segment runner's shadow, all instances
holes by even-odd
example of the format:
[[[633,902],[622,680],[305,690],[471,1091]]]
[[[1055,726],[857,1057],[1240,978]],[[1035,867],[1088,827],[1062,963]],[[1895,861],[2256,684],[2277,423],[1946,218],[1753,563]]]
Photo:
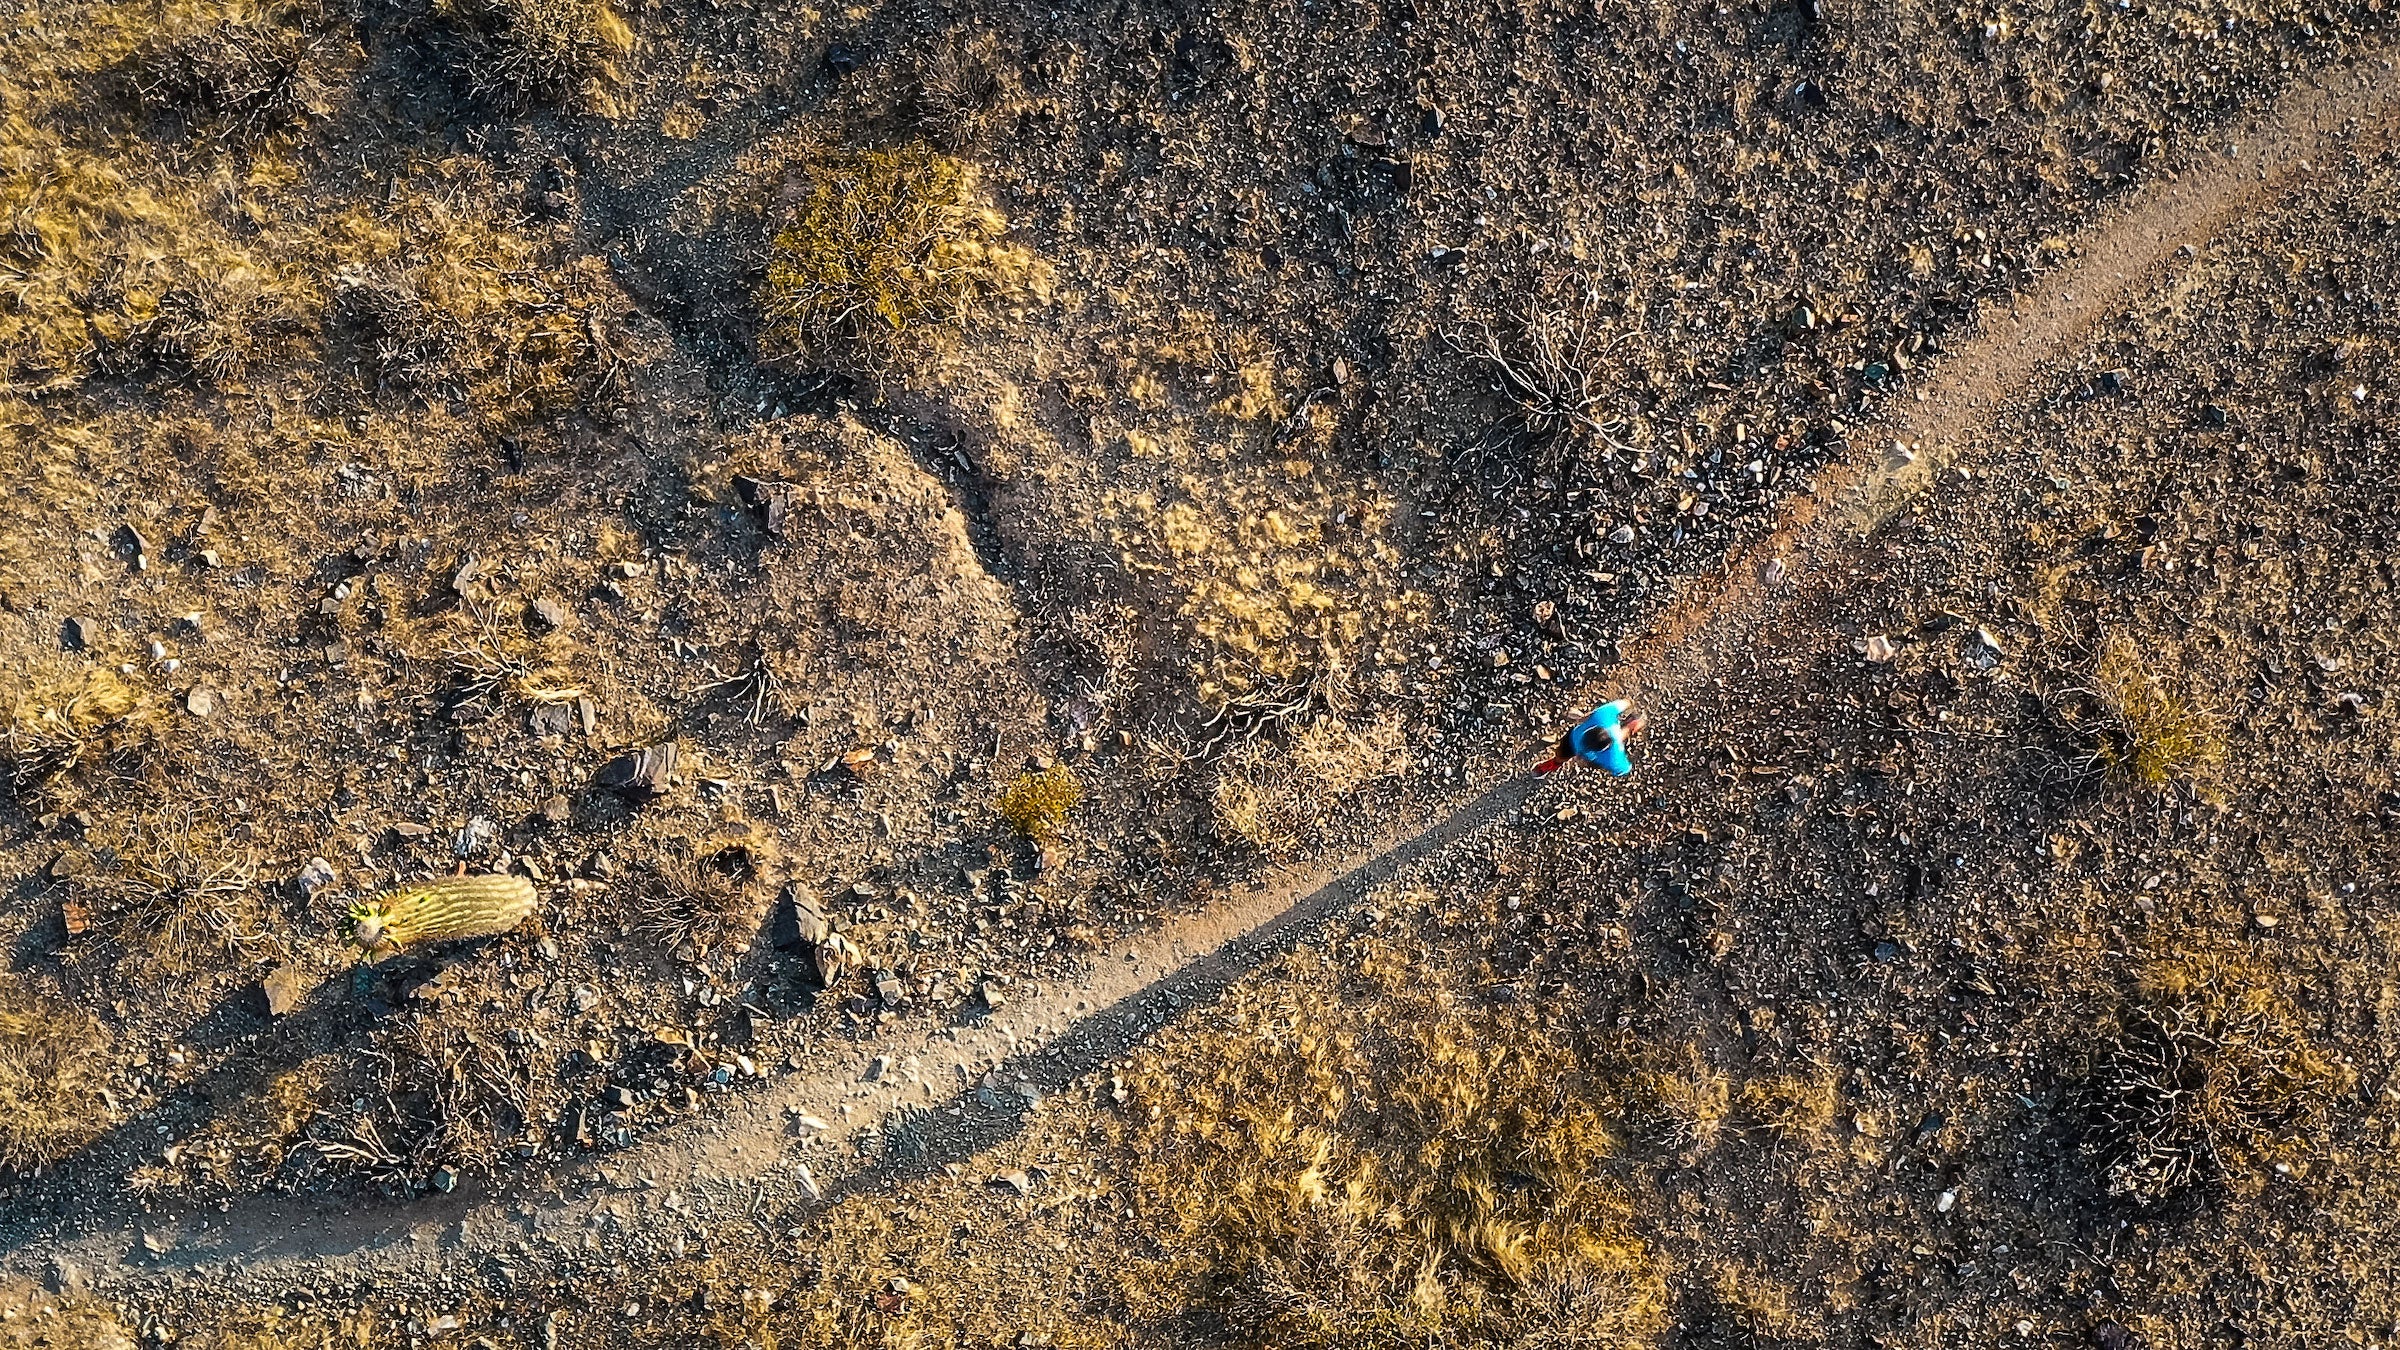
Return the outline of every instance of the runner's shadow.
[[[826,1189],[827,1202],[925,1176],[988,1151],[1023,1130],[1030,1118],[1029,1101],[1014,1085],[1021,1082],[1047,1096],[1102,1068],[1128,1048],[1196,1008],[1212,1003],[1239,979],[1294,944],[1339,908],[1362,901],[1415,865],[1525,805],[1545,780],[1522,772],[1490,788],[1401,842],[1358,862],[1302,896],[1276,916],[1140,990],[1094,1012],[1044,1046],[1009,1056],[990,1075],[997,1088],[973,1087],[944,1102],[909,1112],[887,1128],[886,1147],[880,1160]]]

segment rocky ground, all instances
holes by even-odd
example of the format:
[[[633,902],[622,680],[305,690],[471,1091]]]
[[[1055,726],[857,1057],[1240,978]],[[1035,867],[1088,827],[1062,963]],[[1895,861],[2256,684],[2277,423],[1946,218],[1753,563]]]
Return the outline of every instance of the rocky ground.
[[[576,41],[524,74],[537,6],[374,10],[50,7],[11,16],[4,196],[10,216],[0,640],[11,682],[0,1122],[12,1267],[61,1291],[21,1296],[0,1335],[309,1338],[848,1343],[1565,1343],[1574,1325],[1687,1342],[2391,1337],[2373,1156],[2383,1141],[2383,655],[2395,184],[2367,159],[2330,160],[2054,364],[1822,592],[1828,621],[1723,652],[1629,795],[1570,780],[1091,1077],[971,1085],[957,1119],[861,1131],[799,1111],[775,1131],[826,1140],[817,1173],[762,1172],[746,1213],[610,1163],[665,1130],[743,1138],[777,1080],[841,1079],[901,1038],[968,1035],[1290,861],[1389,835],[1628,669],[1618,646],[1914,395],[1983,303],[2041,285],[2112,202],[2192,165],[2290,79],[2370,51],[2390,18],[2377,1],[2325,10],[2029,14],[1791,8],[1669,12],[680,10],[559,7]],[[985,291],[959,326],[891,343],[776,328],[769,253],[856,149],[901,146],[972,168]],[[363,959],[341,933],[347,904],[462,867],[530,878],[539,919],[499,939]],[[444,1273],[403,1279],[337,1243],[306,1268],[244,1268],[266,1195],[426,1233]],[[2123,1143],[2127,1073],[2188,1050],[2207,1082],[2245,1066],[2269,1084]],[[1009,796],[1066,777],[1078,798],[1056,821]],[[139,1234],[98,1276],[80,1235]],[[1329,1176],[1382,1219],[1322,1209]],[[540,1217],[562,1195],[592,1224],[569,1235]]]

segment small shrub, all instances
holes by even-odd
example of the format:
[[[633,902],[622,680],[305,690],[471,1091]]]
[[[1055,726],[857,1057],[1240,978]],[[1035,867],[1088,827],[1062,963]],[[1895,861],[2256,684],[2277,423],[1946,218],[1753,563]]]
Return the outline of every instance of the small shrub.
[[[325,67],[333,45],[313,30],[318,15],[292,7],[258,11],[238,6],[229,14],[174,10],[134,55],[133,78],[145,105],[178,115],[225,138],[250,138],[289,128],[304,120],[328,114],[332,95]]]
[[[1081,784],[1072,770],[1060,763],[1043,770],[1022,774],[1002,791],[996,805],[1001,818],[1017,833],[1038,843],[1056,839],[1064,828],[1069,812],[1082,798]]]
[[[673,951],[689,947],[702,952],[719,944],[741,923],[757,919],[757,899],[750,884],[756,873],[756,861],[747,846],[738,844],[713,846],[679,841],[641,868],[645,881],[634,897],[634,931]]]
[[[472,46],[465,68],[474,93],[513,110],[539,103],[604,105],[607,88],[619,80],[615,63],[633,50],[633,32],[605,0],[437,0],[436,11],[468,33]]]
[[[934,143],[954,150],[976,142],[987,129],[1008,88],[996,37],[986,31],[943,40],[917,62],[910,111],[918,133]]]
[[[10,791],[23,800],[38,794],[60,776],[122,747],[139,724],[133,692],[123,681],[104,669],[95,669],[69,681],[52,682],[46,688],[33,684],[20,694],[5,733],[0,733],[0,754],[5,756]]]
[[[23,1170],[47,1164],[92,1138],[101,1123],[94,1098],[101,1078],[98,1054],[103,1044],[97,1024],[82,1011],[33,994],[12,978],[0,975],[0,1166]]]
[[[2264,984],[2217,962],[2190,959],[2152,969],[2080,1093],[2087,1120],[2086,1150],[2101,1163],[2110,1194],[2157,1204],[2200,1182],[2250,1183],[2261,1170],[2297,1157],[2323,1125],[2327,1107],[2344,1074],[2305,1039],[2288,1004]]]
[[[2146,665],[2132,641],[2117,636],[2104,647],[2095,676],[2095,690],[2107,714],[2102,731],[2102,756],[2113,768],[2145,786],[2159,787],[2196,777],[2222,760],[2223,747],[2218,718],[2170,691]]]
[[[263,936],[254,928],[254,859],[215,833],[215,817],[187,810],[167,816],[137,819],[109,835],[114,868],[76,881],[94,928],[124,949],[148,952],[167,971],[189,970],[199,955],[212,948],[222,949]]]
[[[892,149],[829,152],[802,166],[802,195],[793,216],[773,235],[761,308],[769,344],[820,357],[847,351],[876,365],[897,355],[901,340],[922,330],[964,324],[979,299],[1019,289],[1041,273],[1028,254],[1003,242],[1006,224],[998,212],[977,200],[972,169],[919,143]]]

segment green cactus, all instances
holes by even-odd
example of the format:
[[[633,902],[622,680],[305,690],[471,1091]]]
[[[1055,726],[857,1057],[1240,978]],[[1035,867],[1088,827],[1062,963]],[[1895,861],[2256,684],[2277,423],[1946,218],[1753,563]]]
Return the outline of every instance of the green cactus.
[[[512,931],[533,912],[536,891],[530,880],[519,876],[493,874],[445,878],[351,905],[346,922],[350,939],[369,953],[386,946],[402,948],[422,943],[500,934]]]

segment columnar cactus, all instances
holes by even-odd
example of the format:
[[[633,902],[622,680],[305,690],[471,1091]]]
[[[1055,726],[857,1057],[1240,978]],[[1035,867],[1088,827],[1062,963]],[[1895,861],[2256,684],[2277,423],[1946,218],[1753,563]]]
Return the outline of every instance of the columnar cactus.
[[[494,874],[445,878],[354,904],[347,913],[350,938],[369,953],[385,946],[400,948],[422,943],[500,934],[513,930],[534,911],[535,889],[530,880],[519,876]]]

